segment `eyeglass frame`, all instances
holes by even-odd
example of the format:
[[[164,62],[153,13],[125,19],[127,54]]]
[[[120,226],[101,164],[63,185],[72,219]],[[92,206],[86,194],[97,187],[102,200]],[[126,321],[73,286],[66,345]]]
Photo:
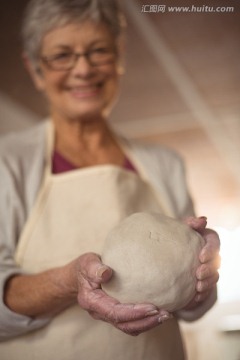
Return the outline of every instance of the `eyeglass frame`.
[[[76,64],[80,57],[85,57],[88,62],[91,66],[95,67],[103,65],[110,63],[113,63],[116,58],[117,53],[116,48],[112,47],[110,52],[109,50],[109,55],[111,54],[113,55],[113,59],[108,61],[101,62],[96,64],[97,63],[92,62],[90,57],[92,53],[103,48],[92,49],[89,50],[81,53],[69,52],[73,57],[73,60],[72,65],[66,68],[60,68],[56,69],[52,64],[51,60],[54,60],[54,55],[52,56],[40,56],[40,60],[46,64],[51,70],[56,71],[69,71],[74,68]],[[110,48],[105,48],[103,49],[108,49],[110,50]]]

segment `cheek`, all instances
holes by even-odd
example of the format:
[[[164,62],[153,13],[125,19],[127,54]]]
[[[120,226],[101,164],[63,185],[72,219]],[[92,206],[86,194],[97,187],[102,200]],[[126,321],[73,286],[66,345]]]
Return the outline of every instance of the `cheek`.
[[[65,76],[59,76],[57,73],[56,75],[54,74],[49,80],[49,88],[50,88],[54,89],[59,90],[64,87],[64,85],[66,81]]]
[[[48,81],[46,83],[45,90],[45,94],[49,102],[54,102],[58,101],[58,100],[63,93],[64,87],[64,82],[63,80],[59,78],[54,78],[56,79],[48,79]]]
[[[118,74],[116,74],[113,76],[112,74],[111,78],[105,86],[106,86],[105,91],[104,101],[105,105],[105,115],[108,116],[112,109],[118,98],[119,90],[119,84],[120,80]]]
[[[63,87],[66,80],[66,76],[63,74],[56,72],[46,73],[46,71],[43,75],[44,78],[45,88],[46,93],[50,92],[59,90]]]
[[[113,70],[107,74],[107,78],[106,85],[109,89],[109,91],[110,91],[114,94],[118,91],[119,85],[119,76],[117,70],[118,69],[115,69]]]

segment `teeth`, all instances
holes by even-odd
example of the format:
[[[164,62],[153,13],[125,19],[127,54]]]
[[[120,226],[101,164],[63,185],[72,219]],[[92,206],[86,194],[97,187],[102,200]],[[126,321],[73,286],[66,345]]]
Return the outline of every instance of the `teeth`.
[[[81,86],[77,87],[73,87],[73,90],[80,90],[78,91],[84,90],[82,91],[86,90],[90,90],[98,88],[100,85],[101,84],[93,84],[95,85]]]
[[[98,87],[94,86],[95,87],[91,86],[93,87],[87,87],[81,88],[83,87],[79,88],[75,88],[72,90],[79,91],[89,91],[94,90]]]
[[[94,90],[98,89],[101,85],[101,83],[97,83],[99,84],[90,85],[86,86],[72,87],[72,90],[75,91],[85,92]]]

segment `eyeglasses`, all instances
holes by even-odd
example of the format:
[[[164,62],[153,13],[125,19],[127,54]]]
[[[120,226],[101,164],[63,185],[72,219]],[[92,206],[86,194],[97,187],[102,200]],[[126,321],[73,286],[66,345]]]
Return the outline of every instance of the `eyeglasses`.
[[[92,49],[83,53],[76,53],[64,51],[54,55],[48,56],[41,56],[40,58],[50,69],[58,71],[65,70],[71,70],[75,66],[77,62],[80,57],[85,57],[91,66],[99,66],[114,62],[116,58],[116,52],[113,48],[103,47]]]

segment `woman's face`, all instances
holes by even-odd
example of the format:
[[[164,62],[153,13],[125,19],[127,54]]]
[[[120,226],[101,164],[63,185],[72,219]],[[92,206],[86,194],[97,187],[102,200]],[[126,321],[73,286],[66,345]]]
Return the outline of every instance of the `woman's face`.
[[[73,67],[69,70],[55,69],[49,63],[41,62],[41,73],[34,78],[38,88],[44,92],[50,104],[51,115],[68,119],[86,119],[103,115],[106,111],[110,109],[117,94],[119,77],[118,72],[118,60],[114,52],[113,58],[109,61],[96,65],[91,65],[85,56],[80,56]],[[116,45],[112,36],[104,24],[97,25],[89,21],[79,24],[70,24],[53,30],[44,37],[41,50],[41,56],[52,59],[60,58],[72,53],[84,53],[98,49],[112,49],[116,52]]]

